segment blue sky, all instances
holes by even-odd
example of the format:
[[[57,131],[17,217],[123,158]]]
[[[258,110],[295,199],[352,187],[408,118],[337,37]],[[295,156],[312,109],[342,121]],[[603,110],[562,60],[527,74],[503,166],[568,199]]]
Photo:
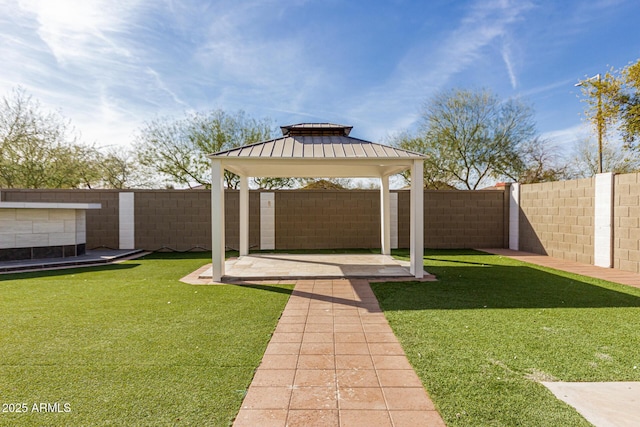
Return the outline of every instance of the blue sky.
[[[636,0],[512,0],[424,1],[394,0],[221,0],[217,1],[125,0],[0,0],[0,94],[5,95],[19,84],[48,108],[60,109],[87,141],[99,146],[132,145],[133,134],[146,121],[158,116],[182,117],[187,112],[220,108],[232,112],[242,109],[255,118],[270,117],[276,125],[318,121],[354,125],[353,136],[379,142],[397,131],[414,128],[422,104],[437,91],[455,88],[489,88],[502,97],[522,97],[534,106],[539,133],[568,150],[576,138],[588,135],[581,114],[584,106],[574,85],[581,79],[640,59],[640,3]]]

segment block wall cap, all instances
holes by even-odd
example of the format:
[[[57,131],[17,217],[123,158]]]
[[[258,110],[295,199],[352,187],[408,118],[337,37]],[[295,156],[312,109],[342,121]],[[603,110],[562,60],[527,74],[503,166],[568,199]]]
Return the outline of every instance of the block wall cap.
[[[77,209],[81,210],[94,209],[102,209],[102,203],[62,203],[40,202],[0,202],[0,209],[71,209]]]

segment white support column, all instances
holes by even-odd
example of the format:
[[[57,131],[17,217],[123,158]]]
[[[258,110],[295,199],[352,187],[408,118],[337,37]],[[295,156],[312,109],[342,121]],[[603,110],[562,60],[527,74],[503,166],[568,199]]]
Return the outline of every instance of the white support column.
[[[135,193],[131,192],[119,192],[119,249],[135,249]]]
[[[275,193],[271,192],[260,192],[260,250],[271,250],[275,249]]]
[[[212,181],[211,190],[212,243],[212,281],[216,282],[220,281],[225,272],[225,233],[224,178],[224,171],[221,160],[213,159],[211,167]]]
[[[240,176],[240,189],[239,212],[239,222],[240,226],[239,235],[239,255],[240,257],[248,255],[249,251],[249,197],[248,178],[245,176]]]
[[[614,173],[602,173],[595,176],[595,205],[594,209],[595,213],[594,224],[594,265],[600,267],[611,268],[613,264],[612,261],[613,211],[614,191],[613,193]]]
[[[516,183],[512,183],[509,189],[509,249],[519,251],[519,226],[520,204],[520,184]]]
[[[390,206],[389,183],[389,176],[385,175],[380,178],[381,182],[380,193],[380,206],[381,228],[381,255],[390,255],[391,251],[390,238]]]
[[[390,193],[390,234],[391,232],[390,241],[391,249],[396,249],[399,247],[398,238],[398,194],[398,192]]]
[[[423,177],[423,160],[414,160],[411,172],[411,200],[410,207],[411,211],[410,230],[410,272],[417,278],[424,278],[423,258],[424,248],[424,200]]]

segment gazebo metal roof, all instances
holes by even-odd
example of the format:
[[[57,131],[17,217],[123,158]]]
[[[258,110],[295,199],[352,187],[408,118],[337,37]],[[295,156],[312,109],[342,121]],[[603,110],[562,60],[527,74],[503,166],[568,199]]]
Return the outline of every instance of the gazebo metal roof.
[[[348,136],[353,127],[327,123],[302,123],[282,127],[283,137],[247,145],[212,154],[210,158],[220,158],[224,163],[226,169],[237,174],[261,177],[378,177],[402,172],[411,166],[413,160],[424,159],[425,155]]]

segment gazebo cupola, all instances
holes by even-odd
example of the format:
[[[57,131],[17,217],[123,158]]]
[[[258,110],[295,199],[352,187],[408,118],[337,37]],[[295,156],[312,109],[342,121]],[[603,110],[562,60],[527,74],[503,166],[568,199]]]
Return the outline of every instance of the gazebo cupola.
[[[335,136],[348,136],[352,129],[352,126],[346,126],[328,123],[303,123],[299,124],[285,126],[281,126],[283,136]]]
[[[352,127],[328,123],[302,123],[281,127],[282,137],[239,147],[209,155],[212,162],[212,268],[214,281],[219,281],[224,274],[225,237],[224,232],[224,170],[240,175],[240,256],[248,255],[248,177],[260,177],[357,178],[379,178],[381,182],[381,250],[383,254],[390,254],[390,229],[389,176],[411,169],[411,177],[422,177],[424,156],[410,151],[351,137]],[[417,278],[423,277],[422,257],[423,249],[423,187],[421,178],[411,182],[411,227],[410,234],[411,272]]]

